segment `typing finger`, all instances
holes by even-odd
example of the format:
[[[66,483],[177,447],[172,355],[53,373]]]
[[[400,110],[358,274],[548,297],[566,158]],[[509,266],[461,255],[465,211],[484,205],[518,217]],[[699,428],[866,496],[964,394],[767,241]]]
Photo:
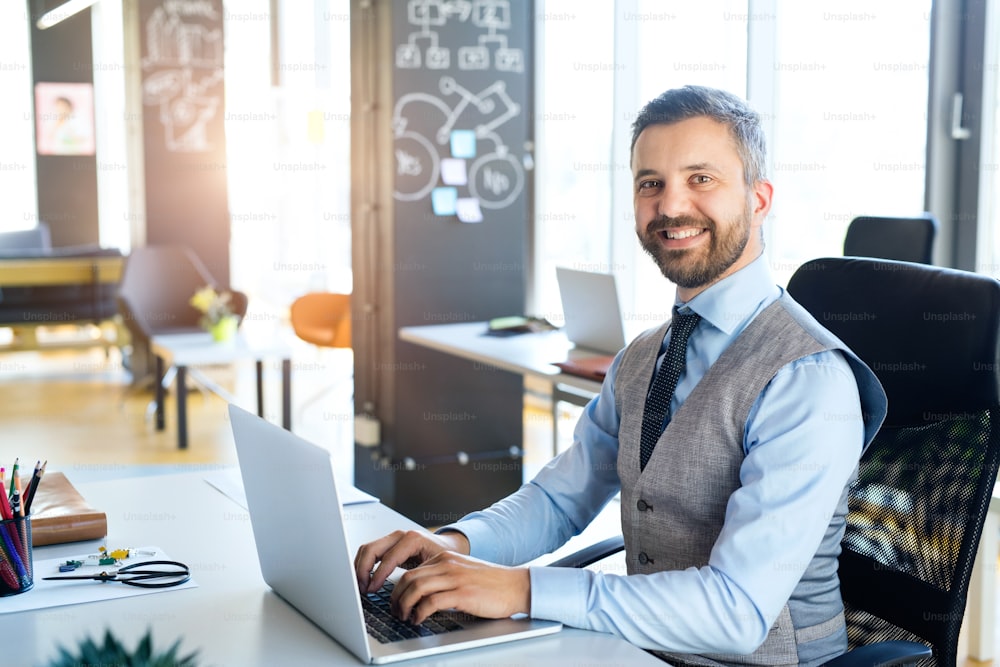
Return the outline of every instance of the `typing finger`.
[[[396,531],[372,542],[362,545],[355,554],[354,566],[360,592],[369,592],[373,590],[370,586],[377,563],[383,559],[383,555],[403,537],[403,531]],[[379,584],[384,582],[384,576]]]
[[[377,566],[372,569],[367,592],[371,592],[379,589],[396,568],[406,565],[413,567],[422,563],[431,557],[445,550],[446,546],[424,532],[412,531],[398,531],[388,536],[396,539],[382,552]]]
[[[401,618],[419,624],[432,613],[445,609],[453,609],[480,617],[501,618],[517,613],[528,613],[530,609],[530,574],[527,568],[512,568],[493,564],[453,552],[443,552],[426,561],[423,565],[402,575],[393,592],[393,611]]]
[[[396,585],[393,591],[392,602],[392,610],[399,618],[414,623],[420,623],[434,612],[455,607],[456,592],[455,587],[455,578],[448,575],[451,569],[446,563],[422,566],[403,576]],[[439,606],[445,604],[449,606]]]

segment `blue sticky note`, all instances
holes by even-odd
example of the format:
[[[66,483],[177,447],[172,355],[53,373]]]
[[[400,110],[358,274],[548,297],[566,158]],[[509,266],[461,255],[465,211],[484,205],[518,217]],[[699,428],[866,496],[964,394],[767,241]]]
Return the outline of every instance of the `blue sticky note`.
[[[431,194],[432,206],[434,214],[440,216],[446,216],[455,215],[456,211],[457,195],[457,188],[453,187],[437,187],[432,190]]]
[[[450,137],[451,151],[453,157],[458,158],[473,158],[476,154],[476,138],[474,130],[453,130]]]

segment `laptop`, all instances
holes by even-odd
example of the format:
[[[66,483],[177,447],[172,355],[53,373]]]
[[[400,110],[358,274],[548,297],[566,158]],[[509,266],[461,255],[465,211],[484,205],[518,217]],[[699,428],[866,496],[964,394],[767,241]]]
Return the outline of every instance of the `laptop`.
[[[578,347],[609,355],[615,354],[625,346],[625,335],[614,275],[610,274],[578,270],[557,266],[556,271],[565,320],[564,329],[568,339]]]
[[[353,551],[349,545],[329,452],[231,403],[229,413],[262,576],[271,589],[363,662],[381,664],[558,632],[562,624],[523,617],[494,620],[481,619],[458,613],[439,613],[431,617],[434,622],[415,627],[398,621],[406,638],[396,639],[388,636],[392,628],[380,624],[396,620],[375,622],[364,608],[353,569]],[[370,594],[365,606],[385,606],[378,595]],[[397,570],[389,580],[395,581],[404,570]],[[365,628],[382,635],[379,639]]]

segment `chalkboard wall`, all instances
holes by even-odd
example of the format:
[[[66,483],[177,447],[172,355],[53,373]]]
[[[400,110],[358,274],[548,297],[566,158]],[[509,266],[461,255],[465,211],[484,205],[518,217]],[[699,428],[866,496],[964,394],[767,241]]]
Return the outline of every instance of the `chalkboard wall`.
[[[395,327],[477,321],[524,313],[530,208],[532,53],[532,3],[489,0],[432,3],[421,0],[393,0],[391,52],[384,55],[393,68],[391,128],[394,161],[383,170],[393,178],[393,265],[380,267],[382,279],[393,283]],[[356,480],[420,524],[441,524],[483,506],[515,490],[521,482],[523,379],[519,376],[396,340],[391,376],[395,408],[391,429],[382,436],[389,458],[374,468],[366,450],[357,449]],[[469,455],[469,461],[454,458],[459,451]]]
[[[230,238],[224,122],[223,29],[224,8],[222,0],[139,0],[145,167],[146,239],[148,244],[184,244],[192,248],[223,287],[229,284],[229,246]]]

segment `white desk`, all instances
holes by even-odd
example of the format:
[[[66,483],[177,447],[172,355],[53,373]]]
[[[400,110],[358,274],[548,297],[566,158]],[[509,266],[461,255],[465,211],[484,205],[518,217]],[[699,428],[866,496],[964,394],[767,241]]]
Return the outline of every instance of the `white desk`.
[[[241,507],[204,481],[202,473],[185,473],[77,485],[89,502],[107,511],[109,528],[108,548],[154,545],[190,566],[198,587],[187,590],[168,590],[149,595],[0,616],[5,638],[3,665],[46,664],[57,655],[58,644],[72,649],[87,635],[99,641],[108,627],[131,649],[149,627],[153,630],[154,647],[164,649],[181,638],[180,656],[198,650],[198,664],[220,667],[358,665],[357,659],[274,594],[261,579],[248,515]],[[660,665],[664,663],[622,640],[609,635],[567,628],[554,635],[478,649],[405,664],[464,665],[599,664]],[[353,547],[396,528],[416,525],[376,502],[344,508]],[[60,558],[93,550],[101,543],[85,542],[36,549],[35,559]]]
[[[209,333],[178,333],[153,336],[150,343],[152,352],[156,359],[156,430],[164,430],[164,406],[165,400],[163,382],[165,369],[172,366],[176,368],[176,396],[178,448],[185,449],[188,445],[187,420],[187,397],[186,374],[187,368],[201,365],[222,364],[253,359],[256,365],[257,401],[257,415],[264,417],[263,396],[263,359],[270,357],[280,359],[282,375],[282,401],[283,427],[291,430],[291,400],[290,393],[291,347],[274,336],[249,336],[241,330],[230,342],[214,342]]]
[[[553,446],[557,444],[558,402],[565,401],[581,406],[600,391],[601,383],[564,372],[553,363],[569,359],[580,359],[603,356],[598,352],[576,349],[561,330],[503,336],[486,335],[488,322],[470,322],[404,327],[399,330],[399,339],[499,369],[549,382],[552,386]]]

